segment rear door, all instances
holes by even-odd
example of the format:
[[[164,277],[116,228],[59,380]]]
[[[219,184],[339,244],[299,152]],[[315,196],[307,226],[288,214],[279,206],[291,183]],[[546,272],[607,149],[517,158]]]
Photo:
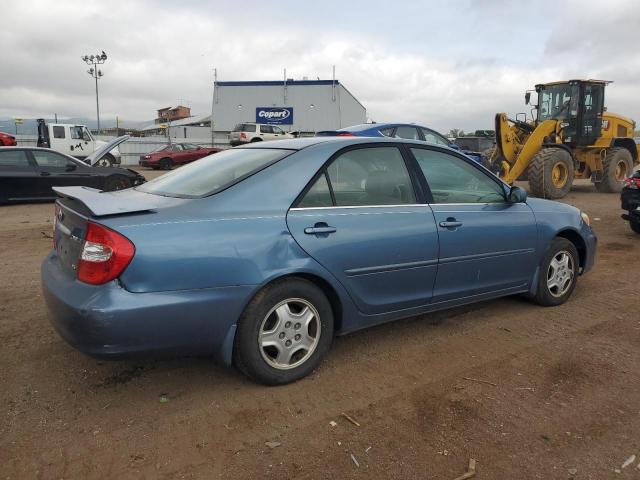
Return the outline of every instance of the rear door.
[[[38,176],[34,167],[31,162],[29,157],[25,150],[6,148],[0,149],[0,200],[22,200],[38,198],[37,185]]]
[[[420,202],[420,193],[411,177],[399,147],[386,145],[380,146],[361,146],[349,148],[338,153],[326,168],[321,171],[295,206],[288,213],[287,222],[292,235],[306,252],[331,272],[347,289],[360,311],[370,315],[425,305],[430,302],[437,268],[438,240],[433,214],[429,206]]]
[[[506,201],[506,193],[502,183],[472,161],[435,148],[412,146],[410,150],[426,180],[432,197],[431,205],[438,230],[440,243],[439,263],[433,302],[443,302],[464,299],[484,294],[525,288],[532,277],[535,269],[535,253],[537,230],[535,218],[529,206],[524,203],[510,203]]]
[[[265,141],[274,139],[273,127],[270,125],[259,125],[259,129],[260,131],[259,136]]]
[[[98,188],[100,183],[100,178],[93,169],[56,152],[44,150],[30,150],[29,152],[35,164],[35,168],[38,175],[37,185],[37,189],[40,195],[53,198],[57,195],[50,189],[54,186],[73,186],[77,185],[90,186]]]

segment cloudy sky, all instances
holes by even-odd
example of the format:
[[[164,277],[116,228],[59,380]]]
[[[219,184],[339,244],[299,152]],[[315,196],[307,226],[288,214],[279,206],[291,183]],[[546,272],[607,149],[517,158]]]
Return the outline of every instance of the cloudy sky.
[[[217,67],[219,80],[279,80],[285,67],[289,77],[331,78],[331,65],[336,65],[338,79],[367,107],[369,118],[378,121],[402,121],[426,124],[440,130],[490,128],[496,111],[524,112],[523,92],[537,83],[563,79],[589,77],[616,81],[607,91],[607,108],[640,121],[640,59],[637,32],[640,21],[640,9],[634,0],[532,2],[499,0],[405,1],[244,1],[66,1],[3,0],[0,34],[0,117],[95,116],[94,85],[80,56],[105,50],[109,56],[100,85],[101,117],[140,121],[153,118],[156,108],[186,102],[196,115],[210,112],[213,68]]]

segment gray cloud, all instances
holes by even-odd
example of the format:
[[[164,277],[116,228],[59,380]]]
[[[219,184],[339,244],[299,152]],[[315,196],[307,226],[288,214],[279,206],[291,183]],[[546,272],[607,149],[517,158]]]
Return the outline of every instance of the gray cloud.
[[[640,23],[640,12],[630,0],[602,8],[601,2],[543,2],[532,5],[506,1],[410,2],[404,4],[381,2],[349,6],[343,3],[311,4],[302,10],[299,3],[284,2],[274,9],[246,0],[238,16],[238,2],[181,2],[13,1],[3,2],[3,27],[0,31],[0,43],[4,53],[0,81],[0,116],[32,117],[42,115],[95,116],[94,86],[80,55],[106,50],[109,56],[100,85],[102,118],[118,115],[126,120],[152,119],[155,109],[182,101],[190,103],[196,115],[210,110],[213,66],[218,68],[221,80],[279,79],[285,66],[290,77],[328,78],[335,63],[339,79],[365,104],[371,118],[380,121],[394,120],[424,123],[443,131],[455,127],[467,129],[490,128],[495,111],[523,112],[522,92],[539,82],[587,76],[615,80],[607,95],[610,108],[633,118],[640,118],[640,100],[636,100],[635,87],[640,70],[640,58],[635,54],[634,27]]]

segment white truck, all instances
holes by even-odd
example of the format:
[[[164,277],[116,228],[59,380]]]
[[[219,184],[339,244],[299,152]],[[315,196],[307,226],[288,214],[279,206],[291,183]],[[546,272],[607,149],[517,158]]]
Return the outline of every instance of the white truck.
[[[89,130],[85,125],[65,124],[56,123],[54,124],[47,124],[44,119],[38,119],[38,137],[37,146],[40,147],[50,148],[54,150],[77,158],[83,160],[88,157],[95,151],[107,144],[107,142],[95,139]],[[96,166],[110,167],[119,165],[121,162],[120,150],[116,147],[97,161]]]

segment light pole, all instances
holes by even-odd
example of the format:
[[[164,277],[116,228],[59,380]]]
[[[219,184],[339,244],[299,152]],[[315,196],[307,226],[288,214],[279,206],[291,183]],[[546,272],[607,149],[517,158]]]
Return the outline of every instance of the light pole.
[[[95,79],[96,102],[97,118],[97,125],[98,133],[100,130],[99,102],[98,99],[98,79],[103,76],[102,70],[98,69],[98,65],[105,63],[107,57],[106,53],[102,50],[101,54],[95,55],[85,55],[81,57],[84,62],[91,67],[87,72],[91,76]]]

